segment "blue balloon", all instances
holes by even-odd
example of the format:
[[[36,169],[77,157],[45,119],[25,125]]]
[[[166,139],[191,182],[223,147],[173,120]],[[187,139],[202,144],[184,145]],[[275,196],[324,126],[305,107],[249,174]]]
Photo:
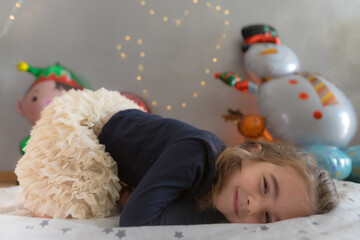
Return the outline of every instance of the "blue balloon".
[[[354,146],[345,150],[346,154],[352,159],[352,170],[350,176],[345,180],[348,180],[360,183],[360,146]]]
[[[318,166],[328,171],[334,179],[342,180],[346,178],[350,175],[352,168],[352,160],[344,151],[339,148],[334,146],[324,145],[310,145],[302,148],[305,152],[311,153],[315,158],[317,162]]]

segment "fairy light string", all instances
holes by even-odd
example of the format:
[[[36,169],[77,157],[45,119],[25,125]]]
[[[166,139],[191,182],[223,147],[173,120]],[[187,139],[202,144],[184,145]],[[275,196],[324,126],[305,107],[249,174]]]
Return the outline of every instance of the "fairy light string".
[[[154,98],[150,98],[151,96],[149,90],[145,87],[148,83],[148,79],[144,79],[143,76],[145,69],[144,59],[146,58],[146,52],[143,46],[143,39],[140,37],[136,37],[125,34],[124,38],[116,47],[120,57],[123,61],[127,61],[127,55],[124,49],[126,42],[136,41],[139,51],[139,59],[135,81],[137,81],[141,87],[141,92],[149,101],[152,107],[159,107],[164,108],[169,111],[178,108],[186,109],[189,105],[190,101],[198,98],[202,88],[205,88],[207,84],[206,79],[210,77],[208,76],[212,71],[212,67],[219,62],[219,58],[223,43],[223,41],[226,37],[226,28],[219,32],[219,39],[213,48],[214,56],[208,60],[207,67],[198,70],[203,72],[204,78],[198,81],[199,82],[194,81],[194,88],[192,92],[184,95],[188,95],[181,100],[181,101],[174,106],[168,103],[160,103]],[[216,3],[219,1],[188,0],[193,5],[182,11],[182,15],[177,17],[173,17],[167,14],[158,13],[156,8],[151,7],[150,0],[139,0],[139,6],[145,9],[146,12],[151,16],[166,24],[171,24],[176,28],[180,28],[182,24],[189,16],[195,7],[204,7],[210,10],[218,13],[217,16],[222,16],[224,19],[224,26],[226,27],[230,24],[229,19],[230,11],[227,9],[223,9],[221,5]],[[14,5],[9,15],[8,19],[4,25],[0,34],[0,38],[5,36],[10,26],[16,18],[16,13],[19,8],[21,8],[23,4],[23,0],[18,0]]]
[[[22,0],[20,0],[16,2],[12,8],[12,9],[9,14],[9,16],[6,22],[2,28],[0,35],[0,39],[1,38],[7,34],[8,29],[13,22],[16,18],[16,13],[18,9],[22,7]]]
[[[152,6],[150,0],[139,0],[139,6],[145,10],[145,14],[148,14],[165,24],[172,24],[174,28],[180,28],[192,12],[195,7],[204,7],[217,13],[217,15],[223,18],[223,27],[219,32],[219,37],[214,47],[213,45],[210,50],[215,54],[211,58],[207,60],[206,67],[198,70],[202,72],[203,78],[198,81],[194,81],[194,87],[191,93],[183,93],[187,96],[182,98],[179,102],[174,104],[166,103],[160,103],[152,96],[150,92],[145,86],[150,84],[148,80],[143,77],[145,69],[144,60],[146,57],[146,51],[144,48],[144,39],[135,36],[125,35],[123,40],[116,47],[120,57],[124,61],[128,60],[125,50],[125,43],[136,41],[137,45],[139,61],[137,68],[136,76],[134,81],[137,81],[141,87],[141,91],[143,95],[148,101],[151,106],[165,109],[168,111],[174,110],[178,108],[185,109],[188,107],[191,101],[197,99],[202,89],[206,87],[207,83],[206,79],[211,78],[209,75],[212,71],[212,67],[220,61],[219,56],[220,56],[224,40],[226,37],[226,30],[230,23],[229,20],[230,11],[227,9],[223,9],[221,5],[216,3],[219,1],[212,1],[190,0],[191,4],[189,8],[183,10],[182,15],[177,17],[173,17],[168,14],[156,11],[158,10]]]

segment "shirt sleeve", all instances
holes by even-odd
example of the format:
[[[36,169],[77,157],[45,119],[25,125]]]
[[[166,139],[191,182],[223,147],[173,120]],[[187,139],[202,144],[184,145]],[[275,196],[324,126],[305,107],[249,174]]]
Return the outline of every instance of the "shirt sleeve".
[[[205,147],[198,141],[188,139],[173,143],[156,161],[142,179],[122,211],[120,219],[120,226],[166,225],[183,224],[196,224],[204,221],[200,212],[197,208],[195,198],[183,197],[186,196],[194,196],[190,192],[196,192],[200,190],[203,185],[209,185],[210,177],[207,173],[207,156]]]

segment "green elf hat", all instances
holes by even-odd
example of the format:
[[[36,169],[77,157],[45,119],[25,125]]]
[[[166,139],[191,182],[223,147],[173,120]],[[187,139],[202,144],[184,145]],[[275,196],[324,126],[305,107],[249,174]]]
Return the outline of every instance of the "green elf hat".
[[[31,87],[41,82],[42,82],[50,80],[66,84],[78,89],[82,89],[84,88],[84,84],[80,82],[72,72],[59,64],[59,63],[49,66],[45,68],[38,68],[31,66],[26,63],[22,61],[18,63],[17,67],[19,71],[26,71],[31,73],[36,76],[36,78]]]

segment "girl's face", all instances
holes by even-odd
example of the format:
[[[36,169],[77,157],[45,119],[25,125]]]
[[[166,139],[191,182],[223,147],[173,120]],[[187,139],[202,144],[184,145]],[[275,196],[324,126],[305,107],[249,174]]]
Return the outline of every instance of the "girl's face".
[[[310,200],[308,197],[308,188],[305,181],[297,171],[291,167],[287,166],[281,166],[261,161],[242,160],[241,170],[234,171],[229,177],[219,194],[215,198],[215,208],[219,211],[226,217],[229,222],[236,223],[268,223],[292,218],[308,216],[312,214]]]

